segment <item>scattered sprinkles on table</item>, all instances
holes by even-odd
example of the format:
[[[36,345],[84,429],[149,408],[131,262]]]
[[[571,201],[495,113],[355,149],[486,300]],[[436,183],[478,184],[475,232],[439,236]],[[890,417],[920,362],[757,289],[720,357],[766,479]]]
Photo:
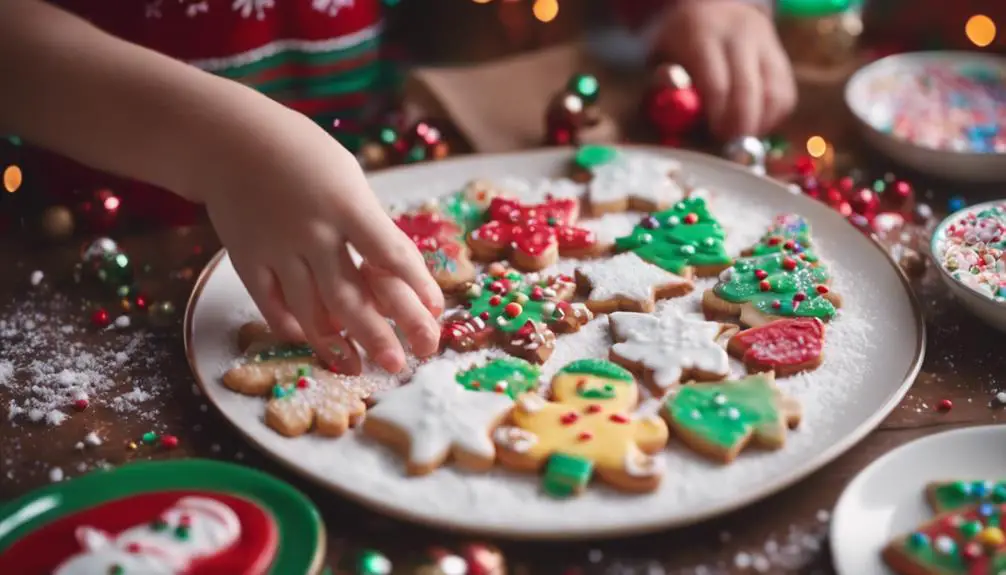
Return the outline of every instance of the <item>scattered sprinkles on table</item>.
[[[858,97],[870,102],[866,120],[873,128],[915,145],[931,149],[975,153],[1006,153],[1006,74],[1002,68],[972,64],[956,64],[948,61],[917,67],[904,67],[873,78],[867,82]]]
[[[1003,252],[1006,245],[1006,202],[990,208],[969,212],[957,220],[949,224],[934,244],[937,257],[944,269],[964,285],[999,302],[1006,301],[1006,263],[1003,259]]]

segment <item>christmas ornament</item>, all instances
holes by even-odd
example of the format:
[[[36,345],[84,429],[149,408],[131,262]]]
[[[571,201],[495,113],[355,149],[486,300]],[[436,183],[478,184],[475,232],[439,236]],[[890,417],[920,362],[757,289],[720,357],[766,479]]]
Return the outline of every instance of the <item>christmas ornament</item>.
[[[744,136],[728,142],[724,149],[724,155],[727,159],[745,166],[749,168],[755,173],[759,175],[765,175],[765,167],[766,151],[765,144],[759,139],[752,136]],[[813,184],[816,188],[816,179],[811,182],[806,183]]]
[[[701,100],[693,85],[690,77],[680,65],[664,64],[657,67],[651,77],[651,84],[645,95],[642,108],[649,125],[654,126],[663,143],[674,144],[689,133],[699,122],[702,112]]]
[[[880,201],[877,195],[872,189],[863,187],[859,189],[849,197],[848,201],[852,211],[863,216],[869,220],[875,216],[879,208]]]
[[[169,301],[161,301],[149,306],[148,311],[148,317],[151,324],[160,327],[170,326],[173,322],[175,318],[175,307],[173,303]]]
[[[359,554],[356,565],[356,575],[390,575],[392,572],[392,563],[386,556],[375,550],[365,550]]]
[[[617,142],[620,137],[620,130],[616,122],[597,106],[600,93],[599,83],[595,77],[587,74],[578,74],[568,80],[564,89],[553,95],[546,109],[545,126],[545,140],[548,145],[602,144]]]
[[[70,209],[65,206],[59,205],[47,207],[41,215],[40,224],[42,232],[45,238],[50,241],[56,242],[67,239],[73,235],[74,229],[74,218]]]
[[[444,129],[440,127],[433,120],[422,120],[415,123],[410,129],[407,138],[409,146],[406,155],[406,163],[427,160],[442,160],[450,155],[450,147],[445,138]]]
[[[599,82],[595,76],[588,74],[576,74],[568,80],[566,87],[566,91],[579,97],[586,105],[591,106],[596,104],[599,98],[600,90]]]
[[[462,555],[467,562],[468,571],[466,575],[506,575],[506,565],[504,557],[501,551],[496,547],[483,544],[470,544],[462,549]]]

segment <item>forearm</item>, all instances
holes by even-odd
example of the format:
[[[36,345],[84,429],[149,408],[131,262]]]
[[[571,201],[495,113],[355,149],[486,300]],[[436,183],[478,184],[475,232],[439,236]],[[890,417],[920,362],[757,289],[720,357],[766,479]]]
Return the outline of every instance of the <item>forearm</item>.
[[[35,0],[0,0],[0,76],[5,82],[0,94],[0,133],[10,133],[99,169],[153,183],[195,200],[200,200],[191,179],[196,166],[213,159],[212,150],[240,140],[242,118],[255,113],[280,115],[283,109],[251,90],[230,81],[220,79],[159,54],[116,39],[80,19]]]

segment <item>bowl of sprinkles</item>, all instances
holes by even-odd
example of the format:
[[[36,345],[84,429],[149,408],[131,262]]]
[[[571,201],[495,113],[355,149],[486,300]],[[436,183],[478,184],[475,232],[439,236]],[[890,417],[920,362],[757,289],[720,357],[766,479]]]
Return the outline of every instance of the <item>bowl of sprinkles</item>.
[[[846,87],[845,98],[866,140],[881,152],[899,162],[925,173],[955,180],[982,182],[1006,180],[1006,58],[985,54],[954,52],[923,52],[889,56],[862,68],[851,77]]]
[[[957,298],[971,311],[991,325],[1006,332],[1006,199],[976,205],[959,211],[947,217],[935,229],[931,244],[931,254],[945,282]]]

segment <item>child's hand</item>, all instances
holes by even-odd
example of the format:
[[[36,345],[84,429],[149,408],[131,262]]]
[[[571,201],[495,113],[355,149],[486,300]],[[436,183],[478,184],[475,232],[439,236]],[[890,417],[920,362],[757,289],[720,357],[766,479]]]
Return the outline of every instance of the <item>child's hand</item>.
[[[667,11],[660,34],[654,47],[657,55],[666,61],[681,64],[692,75],[703,101],[713,133],[723,139],[746,135],[758,135],[769,131],[789,114],[796,102],[796,89],[790,63],[775,33],[772,21],[759,7],[743,0],[679,0],[678,4]]]
[[[330,347],[346,345],[338,334],[343,328],[384,368],[395,373],[405,366],[404,349],[384,316],[394,320],[418,356],[430,355],[437,350],[440,329],[435,318],[444,308],[443,296],[414,245],[386,215],[371,191],[355,158],[326,133],[303,116],[271,104],[257,125],[248,127],[244,144],[235,144],[208,166],[205,180],[197,184],[221,241],[228,249],[235,268],[272,329],[285,338],[308,341],[326,363],[338,365]],[[350,258],[349,242],[366,261],[359,269]]]

